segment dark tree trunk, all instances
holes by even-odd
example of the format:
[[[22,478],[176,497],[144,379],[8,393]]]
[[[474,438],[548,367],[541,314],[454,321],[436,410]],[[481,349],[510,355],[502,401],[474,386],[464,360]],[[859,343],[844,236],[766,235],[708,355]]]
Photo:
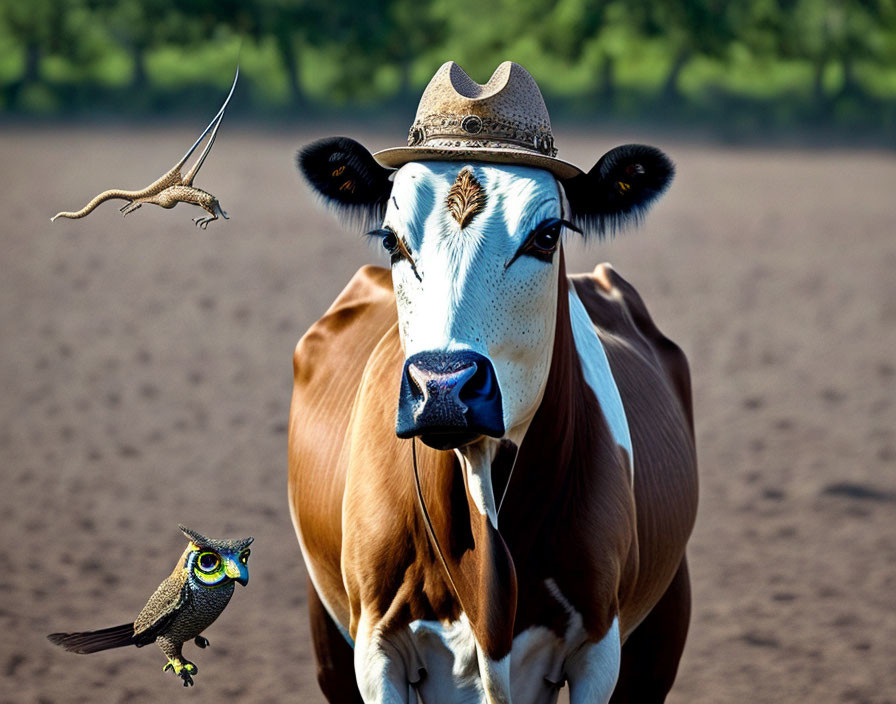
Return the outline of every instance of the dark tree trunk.
[[[21,95],[23,90],[27,85],[37,83],[40,78],[40,67],[41,53],[40,46],[36,43],[30,42],[26,44],[24,52],[24,66],[22,74],[20,78],[9,85],[6,91],[6,101],[8,105],[16,108],[21,107]]]
[[[148,84],[148,80],[145,61],[145,47],[141,45],[135,45],[132,49],[132,58],[134,62],[131,84],[131,89],[135,95],[144,95]]]
[[[824,85],[824,74],[827,61],[827,57],[821,57],[816,62],[814,66],[813,81],[813,102],[816,110],[819,115],[827,113],[829,105],[828,99]]]
[[[668,104],[676,102],[680,97],[680,93],[678,85],[681,73],[691,58],[692,54],[691,49],[681,49],[678,53],[671,67],[664,84],[661,93],[661,102]]]
[[[412,72],[412,61],[410,55],[403,58],[401,66],[401,79],[399,91],[399,98],[401,102],[413,100],[414,91],[411,74]]]
[[[26,46],[25,53],[25,62],[22,80],[25,83],[36,83],[39,79],[39,73],[41,54],[40,47],[35,43],[30,43]]]
[[[616,91],[614,75],[615,59],[606,53],[601,66],[599,91],[598,94],[601,106],[606,113],[612,113],[615,105],[616,95]]]
[[[303,102],[303,98],[298,71],[298,58],[293,39],[292,34],[285,31],[278,31],[276,34],[276,42],[287,74],[291,98],[291,102],[294,106],[298,106]]]
[[[855,74],[855,67],[853,57],[847,53],[842,57],[841,62],[843,70],[843,84],[834,99],[835,101],[841,98],[853,98],[860,99],[865,96],[863,89]]]

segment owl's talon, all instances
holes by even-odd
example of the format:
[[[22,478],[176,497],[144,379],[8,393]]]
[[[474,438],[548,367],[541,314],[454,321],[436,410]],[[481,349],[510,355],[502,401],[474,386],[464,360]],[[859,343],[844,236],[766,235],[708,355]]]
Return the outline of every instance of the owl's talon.
[[[200,635],[197,635],[194,640],[195,645],[200,648],[207,648],[210,644],[208,639]]]
[[[186,660],[169,660],[167,664],[163,667],[163,672],[171,670],[184,681],[184,687],[195,685],[191,676],[198,672],[197,666],[191,662]]]

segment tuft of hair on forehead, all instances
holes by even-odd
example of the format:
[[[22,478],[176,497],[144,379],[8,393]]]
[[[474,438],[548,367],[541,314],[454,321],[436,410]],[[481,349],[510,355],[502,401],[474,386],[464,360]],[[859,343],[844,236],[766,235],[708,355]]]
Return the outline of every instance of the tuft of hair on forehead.
[[[475,177],[470,167],[464,167],[459,173],[453,185],[449,189],[446,202],[449,212],[455,221],[460,225],[461,229],[465,228],[477,214],[485,208],[487,198],[485,190],[481,184]]]

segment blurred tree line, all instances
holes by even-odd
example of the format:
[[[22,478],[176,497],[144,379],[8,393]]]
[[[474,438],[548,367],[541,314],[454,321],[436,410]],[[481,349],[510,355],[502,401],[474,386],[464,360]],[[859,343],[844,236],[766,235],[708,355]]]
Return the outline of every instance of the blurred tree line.
[[[648,115],[656,119],[713,122],[754,128],[810,122],[886,130],[896,126],[896,0],[679,0],[367,0],[0,0],[0,112],[24,114],[142,114],[217,101],[230,82],[237,59],[243,70],[238,111],[285,115],[412,110],[424,85],[444,60],[457,60],[477,81],[484,82],[500,61],[511,57],[533,72],[557,117],[633,118]]]

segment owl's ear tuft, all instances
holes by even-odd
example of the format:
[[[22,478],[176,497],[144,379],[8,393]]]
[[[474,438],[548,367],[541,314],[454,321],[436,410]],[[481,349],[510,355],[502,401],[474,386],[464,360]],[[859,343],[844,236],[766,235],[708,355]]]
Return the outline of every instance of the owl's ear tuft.
[[[178,527],[189,540],[198,546],[203,546],[207,545],[212,541],[198,532],[188,528],[182,524],[179,524]]]
[[[246,548],[254,542],[254,537],[250,537],[236,541],[237,545],[237,550],[241,550]]]
[[[617,147],[606,153],[587,174],[580,175],[562,182],[571,211],[571,220],[587,234],[593,234],[602,237],[615,232],[629,224],[638,224],[654,201],[665,191],[673,179],[675,170],[672,161],[660,150],[648,145],[630,144]]]
[[[396,172],[378,164],[369,151],[359,143],[347,137],[331,137],[314,142],[301,149],[297,156],[297,166],[310,186],[344,223],[367,229],[381,225],[392,188],[392,175]]]

